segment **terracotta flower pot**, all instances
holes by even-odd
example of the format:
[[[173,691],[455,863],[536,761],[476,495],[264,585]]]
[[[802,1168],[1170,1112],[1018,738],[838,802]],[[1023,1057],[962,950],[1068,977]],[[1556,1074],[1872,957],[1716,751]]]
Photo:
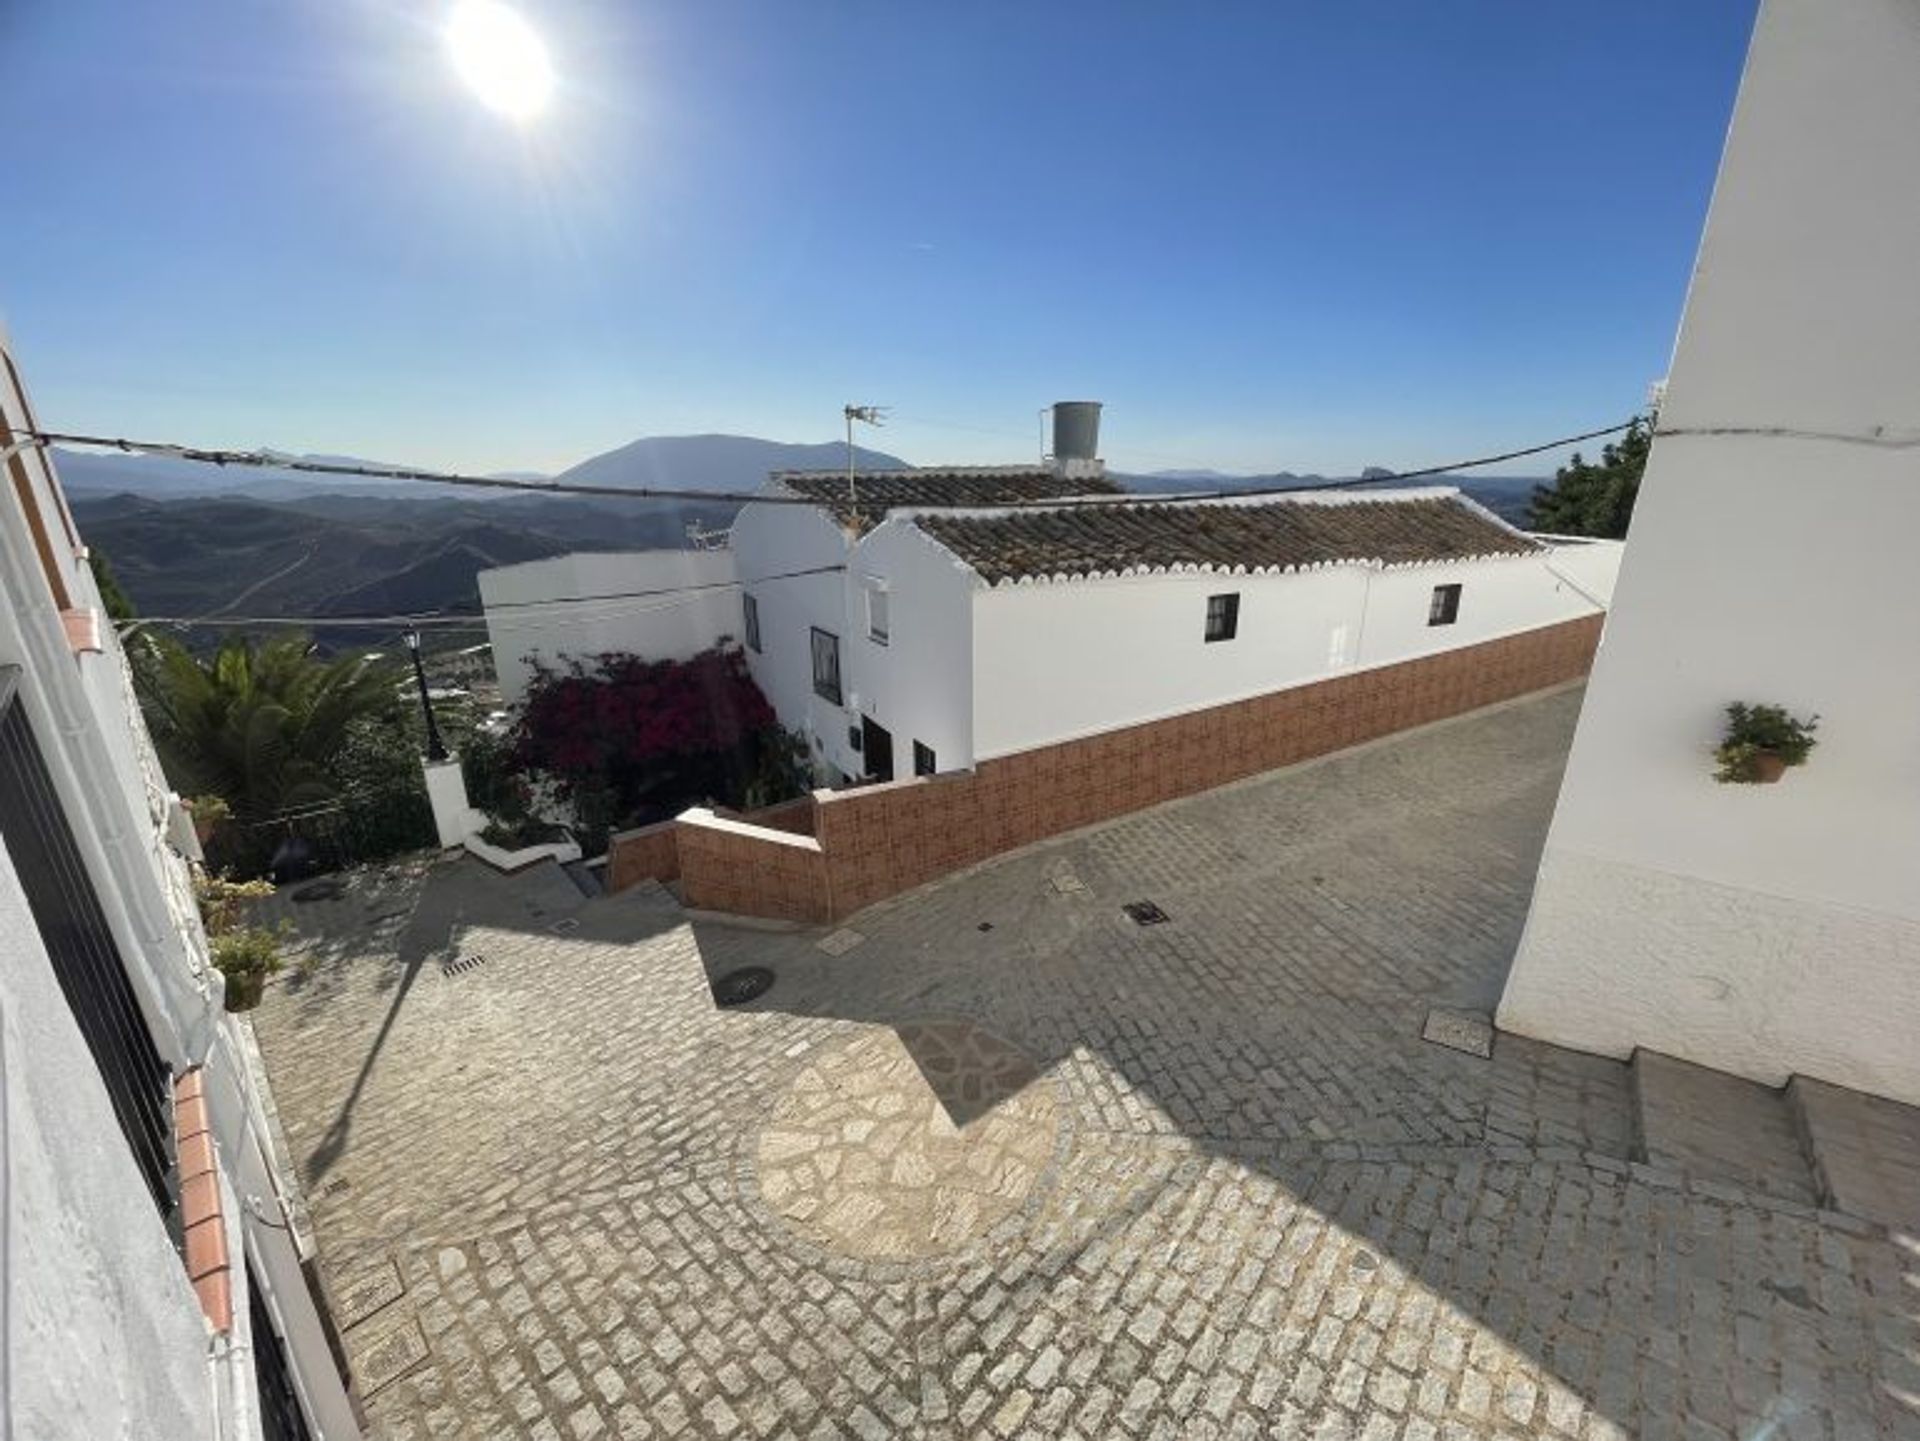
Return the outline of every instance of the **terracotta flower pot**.
[[[1787,763],[1781,755],[1774,751],[1762,749],[1754,755],[1752,764],[1753,782],[1763,784],[1772,784],[1779,782],[1787,768]]]
[[[262,972],[228,973],[225,978],[225,1009],[230,1012],[242,1012],[256,1008],[262,999],[266,975]]]

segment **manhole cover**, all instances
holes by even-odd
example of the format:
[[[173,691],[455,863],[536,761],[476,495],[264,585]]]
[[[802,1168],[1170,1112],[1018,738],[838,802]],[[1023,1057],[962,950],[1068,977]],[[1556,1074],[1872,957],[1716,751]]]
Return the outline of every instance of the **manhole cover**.
[[[711,989],[716,1003],[723,1007],[734,1007],[750,1002],[768,991],[775,982],[775,973],[766,967],[744,967],[727,972],[712,982]]]
[[[303,904],[336,899],[344,893],[345,886],[339,879],[329,878],[310,883],[292,892],[290,898],[295,903]]]
[[[424,1336],[417,1322],[409,1320],[399,1326],[376,1337],[353,1337],[348,1344],[354,1355],[352,1369],[363,1395],[372,1395],[427,1360],[428,1350]]]
[[[754,1150],[754,1170],[762,1203],[797,1233],[829,1251],[866,1261],[903,1262],[951,1253],[978,1240],[1021,1208],[1045,1177],[1062,1121],[1055,1091],[1030,1058],[1011,1044],[967,1022],[943,1021],[862,1032],[810,1057],[769,1113]]]
[[[392,1261],[387,1261],[367,1271],[356,1274],[338,1287],[335,1313],[342,1327],[353,1327],[403,1295],[404,1287],[396,1266]]]
[[[1139,926],[1147,926],[1165,923],[1171,919],[1157,904],[1151,901],[1142,900],[1124,904],[1122,910]]]

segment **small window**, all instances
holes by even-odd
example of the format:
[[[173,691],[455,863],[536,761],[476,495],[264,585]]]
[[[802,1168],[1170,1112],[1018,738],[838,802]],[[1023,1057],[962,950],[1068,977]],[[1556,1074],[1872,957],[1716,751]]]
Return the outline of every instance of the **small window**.
[[[877,644],[887,645],[889,641],[889,620],[888,591],[882,583],[871,579],[865,582],[865,589],[869,638]]]
[[[919,776],[930,776],[936,774],[937,768],[935,750],[916,740],[913,744],[913,753],[914,775]]]
[[[1207,601],[1205,641],[1209,643],[1234,639],[1237,633],[1237,621],[1240,598],[1239,592],[1210,596]]]
[[[1432,593],[1428,622],[1430,626],[1450,625],[1456,623],[1463,585],[1455,583],[1435,586]]]
[[[837,705],[842,704],[839,644],[838,637],[815,626],[811,631],[813,689],[818,696]]]
[[[745,640],[747,647],[757,653],[762,652],[762,644],[757,600],[752,594],[742,594],[743,605]]]

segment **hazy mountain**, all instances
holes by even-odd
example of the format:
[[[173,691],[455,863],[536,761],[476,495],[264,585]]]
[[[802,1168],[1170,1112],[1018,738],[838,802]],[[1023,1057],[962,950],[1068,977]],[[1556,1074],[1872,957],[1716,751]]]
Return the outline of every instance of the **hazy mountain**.
[[[845,443],[793,444],[742,436],[712,435],[647,437],[579,463],[556,477],[567,482],[621,487],[717,491],[758,489],[776,469],[832,469],[845,466]],[[151,497],[238,496],[268,500],[293,499],[323,493],[361,495],[410,500],[459,492],[432,483],[357,479],[270,468],[226,467],[165,457],[57,449],[54,459],[69,492],[131,494]],[[862,469],[898,469],[907,464],[896,457],[856,446],[857,462]],[[312,455],[299,458],[333,464],[409,467],[331,455]],[[496,472],[497,479],[545,480],[536,472]],[[490,492],[470,489],[463,494],[486,500]]]
[[[643,438],[578,464],[557,476],[560,482],[640,488],[661,488],[706,491],[752,491],[760,488],[771,471],[840,469],[846,466],[847,450],[845,443],[797,444],[721,434]],[[854,452],[859,469],[902,469],[909,464],[897,457],[856,446]]]

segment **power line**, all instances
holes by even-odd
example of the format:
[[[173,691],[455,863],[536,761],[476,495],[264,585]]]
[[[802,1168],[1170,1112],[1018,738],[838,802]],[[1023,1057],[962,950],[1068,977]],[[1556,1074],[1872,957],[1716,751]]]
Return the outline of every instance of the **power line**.
[[[235,617],[222,612],[197,616],[138,616],[121,623],[128,627],[149,624],[188,626],[305,625],[323,628],[368,627],[430,627],[439,629],[486,630],[485,618],[436,612],[413,615],[371,615],[367,614]],[[845,571],[845,565],[828,565],[744,579],[585,595],[547,597],[540,600],[501,602],[486,606],[487,612],[527,610],[569,605],[678,596],[780,580]]]
[[[627,500],[677,500],[722,503],[821,506],[827,503],[812,497],[743,492],[592,485],[574,482],[540,481],[311,460],[270,451],[223,450],[73,433],[33,430],[14,433],[38,445],[62,444],[173,458],[225,467],[279,469],[319,475],[406,481],[545,494],[575,494]],[[1612,425],[1518,449],[1416,469],[1357,478],[1293,485],[1155,495],[1139,493],[992,502],[939,501],[914,503],[907,509],[1045,509],[1087,504],[1116,505],[1181,503],[1350,489],[1450,474],[1535,455],[1620,432],[1641,420],[1637,416]]]

